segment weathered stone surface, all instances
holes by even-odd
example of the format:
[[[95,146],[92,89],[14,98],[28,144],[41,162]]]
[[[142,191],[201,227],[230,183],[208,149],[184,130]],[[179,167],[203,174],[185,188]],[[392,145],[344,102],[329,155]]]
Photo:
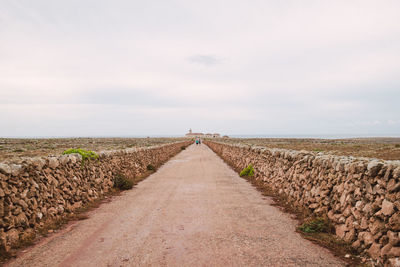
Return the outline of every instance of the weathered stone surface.
[[[389,263],[389,267],[400,267],[400,258],[392,258],[388,260]]]
[[[369,255],[370,255],[374,258],[378,258],[380,255],[381,249],[381,245],[377,243],[373,243],[369,249],[368,250]]]
[[[379,232],[383,230],[385,227],[385,223],[382,221],[378,219],[379,220],[377,220],[369,225],[369,229],[372,235],[374,235]]]
[[[394,212],[394,206],[392,202],[388,201],[385,199],[382,203],[382,213],[387,216],[389,216],[393,214]]]
[[[17,229],[14,228],[6,232],[6,236],[7,244],[12,247],[17,245],[19,241],[19,233]]]
[[[335,229],[336,235],[340,237],[340,238],[344,238],[346,233],[348,230],[345,224],[343,224],[335,226]]]
[[[69,163],[70,159],[69,155],[62,155],[59,160],[59,161],[61,165],[65,165]]]
[[[387,256],[389,252],[393,246],[394,245],[392,245],[390,243],[386,244],[381,250],[380,253],[381,253],[380,257],[385,258],[383,257]]]
[[[398,212],[393,215],[392,216],[389,220],[389,228],[392,230],[396,231],[400,231],[400,212]]]
[[[37,170],[41,171],[39,170],[43,170],[42,169],[45,164],[45,160],[41,159],[43,158],[35,157],[37,158],[32,158],[32,166],[34,166]]]
[[[396,192],[400,190],[400,182],[397,182],[393,179],[391,179],[388,183],[387,188],[389,192]]]
[[[0,172],[6,174],[11,174],[11,168],[8,164],[0,163]]]
[[[59,166],[59,162],[57,158],[53,157],[51,158],[49,158],[48,161],[48,166],[52,169],[54,169],[58,167]]]
[[[381,162],[377,161],[374,160],[374,161],[369,162],[367,166],[368,174],[370,176],[376,176],[382,167],[384,165]]]
[[[394,246],[396,246],[400,245],[400,233],[398,232],[388,231],[387,234],[389,241],[390,244]]]
[[[388,253],[388,255],[387,253],[388,257],[400,257],[400,247],[392,247]]]

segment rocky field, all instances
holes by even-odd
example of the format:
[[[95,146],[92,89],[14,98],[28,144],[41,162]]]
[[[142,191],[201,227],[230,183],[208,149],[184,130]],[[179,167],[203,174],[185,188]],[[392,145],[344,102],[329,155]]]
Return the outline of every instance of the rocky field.
[[[227,139],[223,139],[223,142],[233,144],[242,144],[260,146],[271,148],[278,148],[298,150],[304,150],[316,152],[323,152],[326,154],[340,155],[362,157],[375,158],[387,160],[400,160],[400,138],[368,138],[346,139],[306,139],[272,138],[255,138],[251,139],[237,138],[231,138]]]
[[[104,150],[116,150],[135,147],[145,147],[185,140],[182,138],[60,138],[38,139],[22,139],[0,138],[0,162],[17,162],[24,157],[43,156],[47,156],[51,155],[58,156],[64,151],[71,148],[81,148],[87,150],[92,150],[98,152]]]

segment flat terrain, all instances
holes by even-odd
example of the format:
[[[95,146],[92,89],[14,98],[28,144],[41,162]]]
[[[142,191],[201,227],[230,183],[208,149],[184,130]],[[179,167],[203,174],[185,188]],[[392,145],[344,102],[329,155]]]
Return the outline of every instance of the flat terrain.
[[[236,144],[238,143],[252,145],[263,146],[271,148],[280,148],[298,150],[304,150],[316,152],[323,152],[327,154],[341,155],[361,157],[378,158],[388,160],[400,160],[400,138],[366,138],[344,139],[314,139],[280,138],[253,138],[249,139],[239,138],[230,138],[228,139],[220,139],[224,142]]]
[[[124,193],[89,213],[89,219],[71,224],[65,229],[29,249],[10,262],[7,266],[201,266],[344,266],[343,262],[336,258],[328,251],[304,239],[295,231],[296,223],[289,215],[270,205],[272,200],[265,197],[226,165],[220,158],[204,145],[198,146],[192,145],[167,163],[156,172],[133,189]]]
[[[145,147],[153,145],[162,144],[176,141],[187,140],[186,138],[59,138],[37,139],[22,139],[0,138],[0,161],[17,162],[26,157],[38,156],[59,155],[68,148],[79,148],[96,151],[122,149],[134,147]],[[230,138],[226,139],[216,139],[228,143],[238,143],[276,148],[292,149],[297,150],[305,150],[315,152],[323,152],[328,154],[354,156],[376,158],[388,160],[400,160],[400,138],[369,138],[347,139],[317,139],[261,138]]]
[[[71,148],[79,148],[96,151],[122,149],[134,147],[145,147],[160,144],[183,140],[185,138],[59,138],[37,139],[24,139],[20,138],[16,139],[6,138],[0,138],[0,161],[11,161],[9,162],[17,161],[22,157],[42,156],[55,155],[59,155],[64,151]]]

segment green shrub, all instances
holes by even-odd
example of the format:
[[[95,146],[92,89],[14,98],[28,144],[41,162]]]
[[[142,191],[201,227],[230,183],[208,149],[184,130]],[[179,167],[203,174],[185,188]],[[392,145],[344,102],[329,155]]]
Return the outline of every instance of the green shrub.
[[[400,144],[395,144],[395,148],[400,148]]]
[[[117,188],[121,190],[128,190],[132,188],[134,184],[134,183],[133,179],[130,179],[126,177],[122,174],[117,174],[114,178],[114,188]]]
[[[313,219],[303,223],[299,228],[300,231],[307,233],[328,233],[329,231],[329,226],[326,220],[322,218],[318,217],[318,218]]]
[[[249,165],[240,172],[240,175],[241,177],[246,176],[250,177],[254,175],[254,169],[251,163],[250,165]]]
[[[155,171],[156,169],[152,164],[148,164],[150,165],[147,165],[147,170],[151,171]]]
[[[86,160],[97,159],[99,158],[99,155],[92,151],[84,150],[79,148],[77,149],[70,149],[66,150],[62,153],[63,155],[67,154],[71,154],[76,153],[81,155],[82,157],[82,166]]]

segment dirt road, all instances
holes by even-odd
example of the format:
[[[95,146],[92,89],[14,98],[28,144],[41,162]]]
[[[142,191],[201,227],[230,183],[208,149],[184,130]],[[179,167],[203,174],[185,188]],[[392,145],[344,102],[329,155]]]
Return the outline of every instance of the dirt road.
[[[89,213],[89,219],[72,224],[66,229],[23,253],[7,266],[170,266],[344,266],[343,262],[331,255],[328,251],[301,238],[295,231],[296,223],[287,215],[270,205],[273,201],[264,197],[246,181],[242,179],[208,148],[204,145],[198,146],[192,145],[167,163],[154,174],[135,187]]]

